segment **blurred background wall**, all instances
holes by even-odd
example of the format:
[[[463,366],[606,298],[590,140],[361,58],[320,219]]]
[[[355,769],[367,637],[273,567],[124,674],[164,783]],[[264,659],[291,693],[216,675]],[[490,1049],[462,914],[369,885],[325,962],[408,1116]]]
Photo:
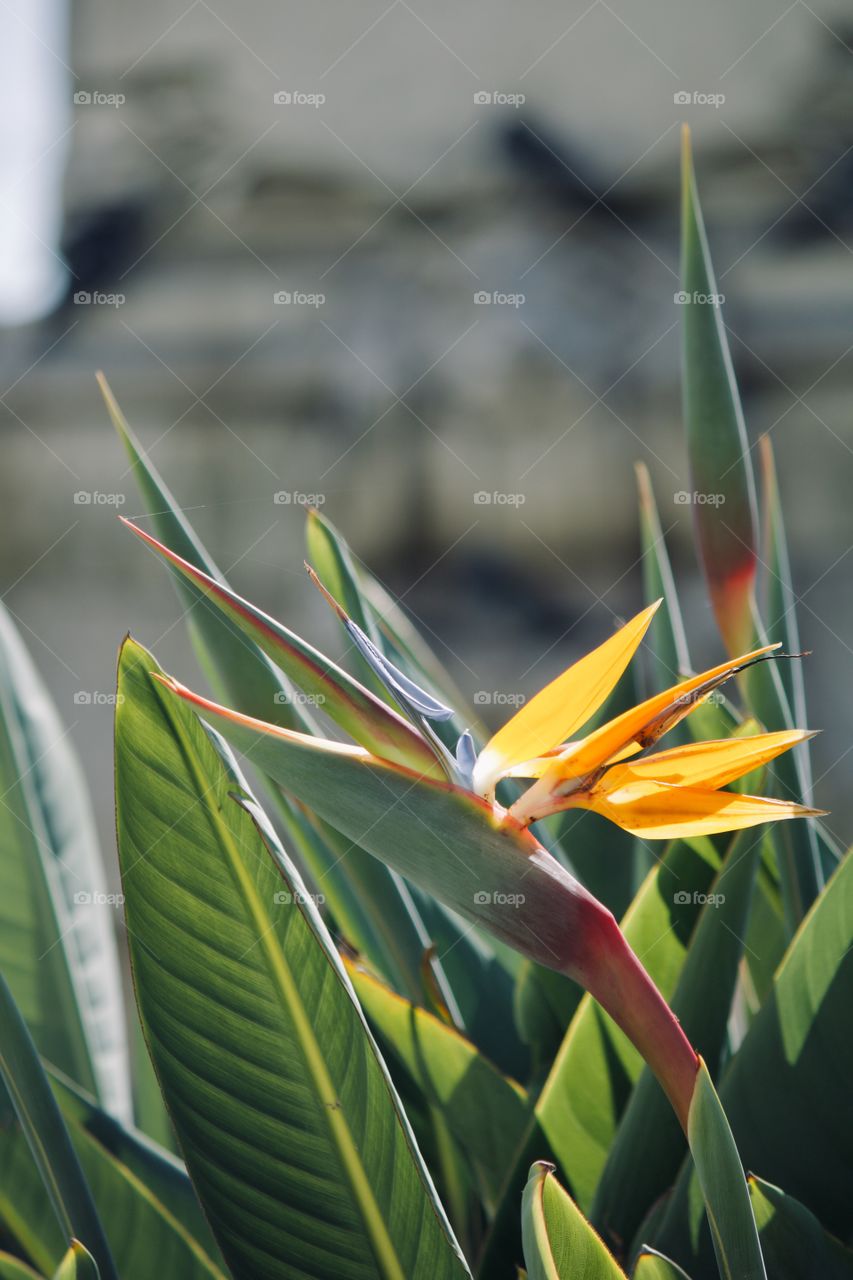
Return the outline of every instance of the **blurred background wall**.
[[[850,835],[849,743],[853,740],[850,492],[853,479],[853,17],[834,0],[629,4],[619,0],[451,5],[443,0],[307,4],[238,0],[80,0],[68,11],[56,0],[25,7],[19,0],[0,9],[3,89],[0,423],[2,435],[0,574],[3,592],[84,756],[106,845],[112,846],[111,706],[116,645],[129,627],[180,675],[197,680],[166,574],[119,526],[114,513],[137,515],[142,507],[96,391],[93,371],[102,367],[154,460],[236,587],[317,640],[337,641],[302,572],[302,502],[311,494],[427,631],[468,693],[531,693],[640,604],[634,460],[649,464],[685,607],[694,663],[716,661],[721,649],[693,561],[689,508],[674,497],[689,487],[680,421],[678,276],[678,124],[692,124],[700,186],[752,442],[769,430],[777,452],[800,614],[811,722],[826,730],[815,746],[816,793],[840,839]]]

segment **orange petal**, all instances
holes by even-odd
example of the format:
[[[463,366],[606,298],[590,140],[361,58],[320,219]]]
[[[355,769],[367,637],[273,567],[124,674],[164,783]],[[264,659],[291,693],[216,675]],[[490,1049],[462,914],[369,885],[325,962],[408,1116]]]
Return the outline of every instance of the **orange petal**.
[[[577,744],[572,744],[559,758],[559,766],[564,777],[584,776],[612,759],[634,742],[643,747],[650,745],[681,720],[731,676],[780,647],[777,643],[761,648],[692,677],[641,703],[600,727]]]
[[[597,789],[588,795],[578,795],[575,804],[592,809],[633,834],[648,839],[664,839],[713,834],[747,828],[769,821],[816,815],[822,812],[790,802],[728,792],[679,787],[647,781],[628,782],[611,792]]]
[[[493,736],[480,754],[474,772],[474,789],[478,794],[491,795],[497,781],[514,766],[542,755],[566,739],[595,713],[615,686],[633,656],[661,602],[660,599],[633,618],[600,646],[576,662],[529,701]]]
[[[651,780],[670,784],[709,789],[717,789],[767,763],[786,750],[815,735],[805,729],[753,735],[749,737],[706,741],[677,747],[645,757],[635,762],[608,771],[608,775],[617,773],[629,781]]]

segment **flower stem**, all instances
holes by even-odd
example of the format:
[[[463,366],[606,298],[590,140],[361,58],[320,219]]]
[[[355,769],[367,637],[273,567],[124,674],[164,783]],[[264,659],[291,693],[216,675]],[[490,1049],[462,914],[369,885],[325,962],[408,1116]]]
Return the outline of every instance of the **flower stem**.
[[[622,1030],[643,1057],[663,1088],[685,1133],[699,1064],[699,1059],[670,1008],[626,940],[612,914],[602,908],[595,919],[594,938],[590,938],[589,967],[582,977],[584,986]]]

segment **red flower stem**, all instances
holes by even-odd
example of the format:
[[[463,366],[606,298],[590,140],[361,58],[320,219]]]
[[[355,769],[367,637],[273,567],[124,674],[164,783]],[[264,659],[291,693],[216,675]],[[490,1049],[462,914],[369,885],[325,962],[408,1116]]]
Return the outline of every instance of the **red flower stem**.
[[[588,963],[584,965],[583,985],[616,1023],[644,1058],[664,1090],[685,1133],[699,1063],[699,1059],[670,1008],[626,940],[612,914],[603,908],[596,916]]]

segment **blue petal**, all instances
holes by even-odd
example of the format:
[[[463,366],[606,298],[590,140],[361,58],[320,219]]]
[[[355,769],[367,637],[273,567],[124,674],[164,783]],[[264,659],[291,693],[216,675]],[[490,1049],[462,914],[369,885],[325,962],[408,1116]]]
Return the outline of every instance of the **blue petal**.
[[[383,655],[359,626],[350,619],[345,619],[345,626],[357,648],[379,678],[404,707],[415,711],[417,715],[439,721],[449,720],[454,714],[453,710],[424,690],[402,672]]]
[[[472,734],[467,730],[462,733],[457,742],[455,755],[457,768],[466,786],[471,790],[473,783],[473,771],[477,758],[477,754]]]

